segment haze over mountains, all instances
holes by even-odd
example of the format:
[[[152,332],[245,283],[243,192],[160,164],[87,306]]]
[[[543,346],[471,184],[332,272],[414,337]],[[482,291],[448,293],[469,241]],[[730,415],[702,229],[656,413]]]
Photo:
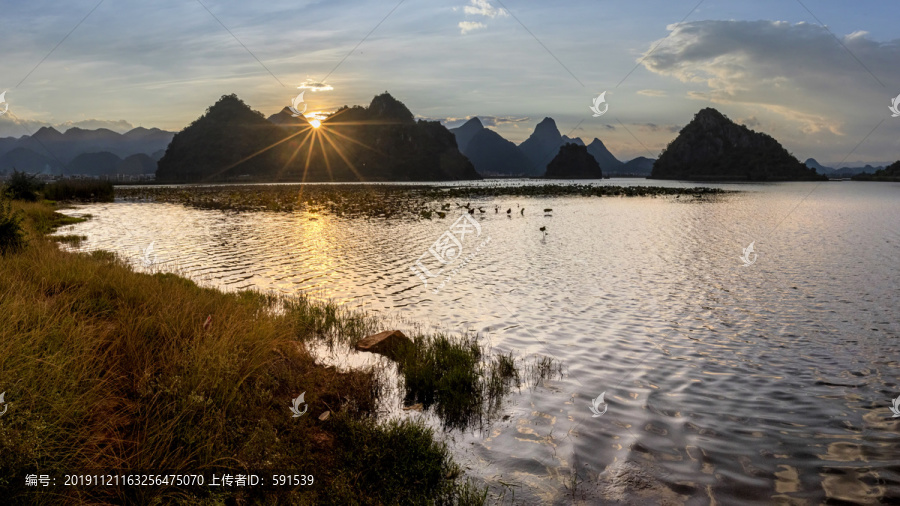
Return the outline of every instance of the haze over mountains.
[[[150,129],[139,127],[122,134],[104,128],[93,130],[71,128],[62,133],[51,127],[42,127],[31,136],[0,138],[0,173],[16,170],[33,173],[102,175],[117,174],[153,174],[156,169],[156,161],[162,157],[175,133],[154,128]]]

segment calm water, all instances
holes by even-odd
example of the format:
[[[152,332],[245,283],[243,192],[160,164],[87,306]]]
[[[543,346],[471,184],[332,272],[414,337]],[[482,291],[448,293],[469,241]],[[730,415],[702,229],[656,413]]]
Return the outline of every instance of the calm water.
[[[262,288],[289,294],[308,291],[393,318],[453,332],[474,329],[497,350],[557,357],[568,367],[567,377],[510,395],[502,418],[487,431],[445,434],[470,475],[485,480],[514,503],[738,504],[900,503],[900,418],[891,418],[890,401],[900,395],[900,184],[832,182],[741,185],[717,185],[743,192],[707,200],[688,198],[501,198],[472,201],[488,211],[476,214],[480,229],[463,236],[461,256],[446,268],[458,271],[430,279],[427,286],[409,269],[462,213],[452,209],[445,220],[353,219],[303,213],[239,213],[186,209],[176,205],[116,203],[81,206],[70,213],[91,213],[94,219],[61,232],[87,235],[81,248],[116,250],[140,266],[143,249],[153,242],[157,268],[178,269],[200,282],[227,289]],[[592,418],[591,400],[605,391],[606,414]],[[746,267],[739,256],[752,241],[758,257]],[[613,184],[647,184],[642,180],[612,180]]]

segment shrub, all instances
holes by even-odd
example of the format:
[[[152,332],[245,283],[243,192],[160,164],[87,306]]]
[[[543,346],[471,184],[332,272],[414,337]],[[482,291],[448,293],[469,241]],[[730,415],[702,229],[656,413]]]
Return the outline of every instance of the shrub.
[[[42,183],[38,181],[36,176],[14,170],[13,174],[10,178],[6,185],[5,192],[11,199],[30,201],[36,201],[38,197],[37,192],[42,188]]]
[[[21,211],[12,211],[11,203],[0,197],[0,254],[4,255],[8,252],[13,252],[23,248],[26,242],[22,223],[24,217]]]
[[[98,202],[112,202],[114,199],[114,191],[113,184],[109,181],[65,179],[44,186],[43,193],[45,198],[51,200],[72,200]]]

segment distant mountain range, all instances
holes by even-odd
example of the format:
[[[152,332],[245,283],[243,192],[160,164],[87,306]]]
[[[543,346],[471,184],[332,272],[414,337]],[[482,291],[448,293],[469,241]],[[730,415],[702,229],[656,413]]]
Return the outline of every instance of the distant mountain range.
[[[459,127],[450,129],[455,136],[460,151],[470,159],[479,173],[486,177],[497,176],[510,176],[541,177],[545,175],[549,164],[560,152],[560,148],[569,143],[587,147],[587,151],[595,160],[605,174],[649,175],[650,167],[642,160],[649,160],[641,156],[638,162],[629,166],[616,158],[605,146],[602,141],[596,138],[588,145],[579,137],[571,138],[561,134],[554,120],[548,117],[539,122],[530,136],[518,146],[504,138],[494,131],[484,127],[479,118],[474,117]]]
[[[814,169],[818,173],[826,176],[830,178],[848,178],[865,173],[872,174],[884,168],[889,164],[874,166],[867,164],[863,166],[845,166],[838,169],[821,165],[818,161],[813,158],[809,158],[804,162],[807,167]]]
[[[156,169],[156,161],[162,157],[174,134],[156,128],[148,129],[139,127],[122,134],[106,129],[87,130],[79,128],[71,128],[62,133],[51,127],[43,127],[31,136],[0,138],[0,174],[16,170],[33,173],[105,175],[116,174],[152,174]]]

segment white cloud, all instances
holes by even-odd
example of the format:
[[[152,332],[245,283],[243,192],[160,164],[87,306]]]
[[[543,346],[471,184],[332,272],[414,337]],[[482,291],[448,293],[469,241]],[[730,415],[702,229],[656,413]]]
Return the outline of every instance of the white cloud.
[[[643,66],[656,74],[673,77],[684,83],[703,86],[687,92],[688,98],[732,106],[733,114],[753,118],[755,124],[786,126],[797,134],[823,133],[836,136],[863,137],[862,125],[878,121],[883,115],[879,107],[885,103],[885,89],[880,83],[900,82],[900,41],[879,42],[867,38],[866,32],[857,31],[840,39],[843,45],[837,43],[829,32],[820,26],[803,23],[792,24],[784,21],[732,21],[706,20],[668,26],[671,35],[662,41],[657,49],[644,57]],[[852,131],[847,127],[852,124],[861,125]]]
[[[466,34],[469,32],[474,30],[486,28],[487,27],[483,23],[477,22],[463,21],[458,23],[458,25],[461,30],[461,34]]]
[[[637,95],[641,95],[655,97],[661,97],[666,96],[666,92],[664,90],[650,89],[645,89],[637,91]]]
[[[307,79],[301,85],[296,88],[301,89],[308,89],[314,92],[323,91],[331,91],[334,89],[331,85],[319,82],[317,82]]]
[[[476,15],[480,15],[491,18],[508,16],[508,14],[503,8],[496,8],[491,4],[489,0],[470,0],[470,5],[464,6],[464,12],[467,14]]]

